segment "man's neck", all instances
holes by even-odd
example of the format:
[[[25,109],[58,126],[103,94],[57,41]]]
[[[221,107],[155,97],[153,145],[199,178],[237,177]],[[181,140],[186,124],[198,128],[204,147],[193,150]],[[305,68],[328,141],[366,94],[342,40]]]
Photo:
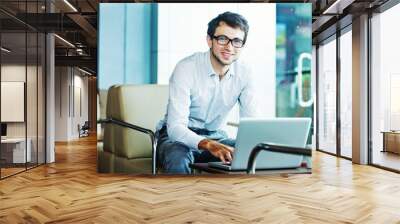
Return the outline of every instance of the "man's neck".
[[[211,52],[210,57],[211,64],[212,66],[214,71],[216,72],[220,79],[221,80],[225,75],[229,69],[231,67],[228,65],[223,65],[219,62],[214,57]]]

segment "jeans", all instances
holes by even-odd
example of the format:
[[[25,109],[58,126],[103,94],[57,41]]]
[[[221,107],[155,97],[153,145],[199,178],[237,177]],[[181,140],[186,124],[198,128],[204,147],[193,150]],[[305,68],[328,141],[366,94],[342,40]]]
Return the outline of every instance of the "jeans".
[[[198,149],[191,148],[183,143],[177,141],[173,141],[169,139],[166,126],[165,126],[157,132],[157,158],[159,166],[161,166],[164,173],[171,174],[190,174],[191,170],[188,164],[195,163],[205,163],[209,162],[220,161],[219,158],[214,157],[209,151]],[[201,129],[189,128],[197,134],[205,137],[211,139],[215,140],[221,143],[229,146],[234,147],[235,143],[235,139],[228,139],[226,133],[222,131],[209,131],[205,129]]]

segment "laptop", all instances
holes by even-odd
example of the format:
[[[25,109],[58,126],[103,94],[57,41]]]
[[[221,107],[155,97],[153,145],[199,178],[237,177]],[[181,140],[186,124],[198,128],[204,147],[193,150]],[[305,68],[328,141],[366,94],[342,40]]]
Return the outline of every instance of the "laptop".
[[[244,118],[240,120],[233,156],[233,159],[230,164],[225,164],[221,162],[209,162],[208,167],[232,171],[242,171],[247,169],[248,159],[253,148],[259,143],[266,142],[273,144],[296,147],[305,147],[311,124],[311,118],[273,118],[269,119],[251,118]],[[303,155],[288,154],[276,152],[262,151],[258,155],[256,161],[256,169],[288,169],[300,167],[303,160]]]

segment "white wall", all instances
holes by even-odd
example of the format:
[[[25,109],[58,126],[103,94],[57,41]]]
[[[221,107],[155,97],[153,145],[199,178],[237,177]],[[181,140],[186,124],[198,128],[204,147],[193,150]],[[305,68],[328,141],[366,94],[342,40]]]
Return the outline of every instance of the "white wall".
[[[36,77],[36,67],[32,66],[28,66],[15,64],[10,64],[6,65],[1,65],[1,81],[11,81],[26,82],[25,78],[27,70],[29,86],[35,86],[35,88],[27,88],[27,106],[30,107],[27,114],[28,128],[28,137],[30,137],[29,134],[34,132],[36,137],[36,122],[37,118],[36,112],[37,101],[36,96],[36,81],[30,76],[34,74]],[[7,137],[25,137],[25,122],[7,122]],[[7,110],[10,108],[1,108],[1,110]],[[33,105],[29,105],[33,102]],[[42,105],[38,105],[39,107]]]
[[[55,108],[55,120],[56,126],[55,141],[67,141],[79,138],[78,137],[78,124],[83,125],[88,119],[88,78],[81,72],[75,68],[67,67],[56,67],[56,75]]]
[[[2,81],[16,82],[24,82],[26,86],[26,108],[24,102],[23,103],[22,108],[19,108],[21,113],[26,114],[27,118],[21,122],[7,122],[7,137],[14,138],[18,138],[25,137],[25,133],[30,143],[32,160],[30,161],[36,162],[37,157],[39,159],[38,163],[43,163],[44,159],[45,141],[44,136],[45,132],[44,127],[45,123],[44,110],[44,79],[43,81],[44,75],[41,66],[34,66],[14,63],[12,64],[3,64],[1,67],[1,71]],[[7,107],[2,107],[1,110],[8,113],[13,113],[13,108]],[[20,94],[24,94],[24,90],[20,90]],[[2,94],[2,98],[7,97]],[[38,152],[39,156],[36,156]]]
[[[55,85],[55,122],[56,126],[55,131],[55,141],[67,141],[68,137],[68,127],[67,123],[69,114],[68,113],[69,104],[68,103],[69,98],[68,93],[69,82],[68,69],[67,67],[56,67],[55,70],[55,75],[56,73],[55,80],[56,78]]]
[[[1,112],[1,122],[24,122],[24,111],[25,104],[24,106],[25,98],[25,82],[9,82],[1,81],[1,108],[5,108]]]
[[[71,121],[71,125],[72,129],[70,135],[74,138],[78,137],[79,133],[78,132],[78,124],[83,125],[85,121],[88,121],[88,77],[86,76],[84,77],[80,75],[84,73],[81,73],[77,70],[75,70],[74,81],[74,94],[73,98],[74,98],[73,118]],[[77,76],[76,72],[79,72]]]

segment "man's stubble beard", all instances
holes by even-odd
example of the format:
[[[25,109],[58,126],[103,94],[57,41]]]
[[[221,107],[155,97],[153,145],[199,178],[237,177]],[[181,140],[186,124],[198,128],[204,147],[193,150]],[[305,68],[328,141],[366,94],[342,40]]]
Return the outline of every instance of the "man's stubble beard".
[[[220,58],[219,59],[215,53],[214,54],[213,48],[210,48],[210,50],[212,54],[212,55],[217,61],[220,65],[225,66],[231,65],[231,64],[237,60],[237,58],[233,59],[232,62],[228,63],[223,62]]]

